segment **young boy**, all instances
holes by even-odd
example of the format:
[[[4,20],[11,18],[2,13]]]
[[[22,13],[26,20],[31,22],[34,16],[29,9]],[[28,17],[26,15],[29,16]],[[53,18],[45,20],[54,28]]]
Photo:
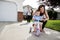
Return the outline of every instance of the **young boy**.
[[[42,21],[44,16],[42,16],[44,15],[40,16],[40,12],[38,10],[35,14],[35,16],[34,14],[32,19],[34,22],[33,26],[34,28],[34,32],[36,32],[36,28],[39,23],[40,28],[39,26],[39,28],[42,33],[42,24],[44,24],[40,21]]]

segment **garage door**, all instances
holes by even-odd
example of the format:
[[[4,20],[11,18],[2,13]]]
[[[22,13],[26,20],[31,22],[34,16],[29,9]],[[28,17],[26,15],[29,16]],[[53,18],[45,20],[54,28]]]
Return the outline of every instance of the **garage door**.
[[[17,5],[13,2],[1,1],[0,2],[0,21],[17,21]]]

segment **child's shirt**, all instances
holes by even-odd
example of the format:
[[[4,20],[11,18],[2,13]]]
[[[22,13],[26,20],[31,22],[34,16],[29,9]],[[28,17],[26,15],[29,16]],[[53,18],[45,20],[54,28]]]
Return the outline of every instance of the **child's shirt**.
[[[37,21],[35,20],[39,21],[40,19],[40,22],[43,18],[43,16],[39,16],[35,15],[34,14],[33,19],[36,19],[33,21]]]

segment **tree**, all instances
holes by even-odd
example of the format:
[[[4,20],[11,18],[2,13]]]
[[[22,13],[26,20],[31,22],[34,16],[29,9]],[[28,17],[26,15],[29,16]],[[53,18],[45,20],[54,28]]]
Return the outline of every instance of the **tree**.
[[[55,6],[60,6],[60,0],[48,0],[49,3],[50,1],[50,6],[57,7]]]

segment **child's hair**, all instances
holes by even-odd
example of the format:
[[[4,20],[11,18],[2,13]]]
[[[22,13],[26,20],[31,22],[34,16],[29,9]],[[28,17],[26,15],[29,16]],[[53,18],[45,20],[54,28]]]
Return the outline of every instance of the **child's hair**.
[[[37,14],[39,12],[40,13],[37,9],[35,13]],[[39,15],[40,15],[40,14],[39,13]]]

